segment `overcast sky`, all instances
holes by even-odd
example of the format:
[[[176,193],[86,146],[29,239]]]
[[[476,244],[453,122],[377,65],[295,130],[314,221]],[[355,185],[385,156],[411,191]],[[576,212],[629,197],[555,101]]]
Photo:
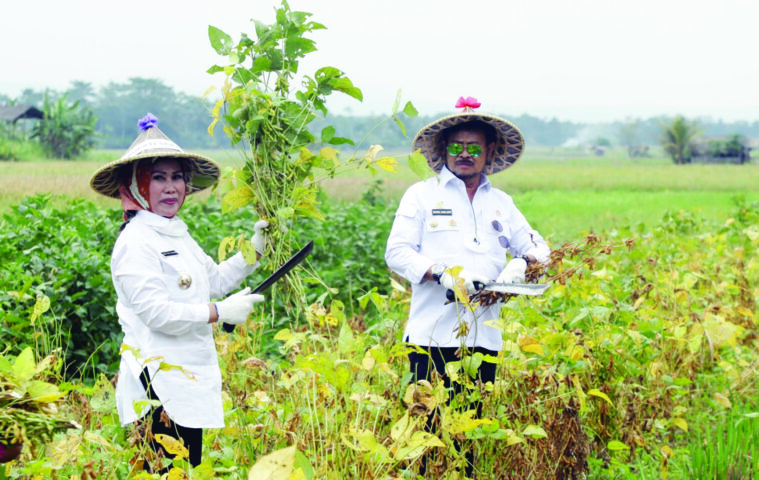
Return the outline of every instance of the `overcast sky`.
[[[390,112],[397,89],[424,114],[450,113],[458,96],[474,96],[482,102],[482,111],[516,116],[525,113],[545,118],[591,122],[676,114],[726,120],[759,120],[759,60],[759,0],[290,0],[291,9],[312,12],[312,19],[328,28],[313,35],[319,49],[303,62],[300,70],[309,73],[326,64],[342,69],[364,93],[363,104],[337,93],[329,105],[332,113],[377,114]],[[88,81],[96,88],[113,81],[124,82],[131,77],[157,78],[179,91],[199,96],[223,79],[204,73],[212,64],[225,62],[211,49],[207,34],[208,24],[224,30],[237,40],[243,31],[254,37],[251,17],[272,24],[277,2],[270,0],[159,0],[148,2],[89,0],[27,0],[3,2],[0,19],[0,93],[16,97],[24,88],[64,90],[74,80]]]

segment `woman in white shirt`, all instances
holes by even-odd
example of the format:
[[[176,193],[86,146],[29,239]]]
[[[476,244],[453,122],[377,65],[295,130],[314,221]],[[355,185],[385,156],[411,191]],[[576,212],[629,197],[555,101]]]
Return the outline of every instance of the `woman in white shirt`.
[[[201,462],[202,428],[219,428],[224,426],[221,392],[221,377],[213,335],[213,324],[219,322],[234,325],[245,322],[255,303],[263,301],[263,296],[251,294],[248,287],[219,302],[212,302],[211,298],[220,298],[239,287],[244,278],[256,269],[258,262],[250,265],[240,252],[218,265],[189,235],[186,224],[176,216],[186,196],[210,186],[219,178],[219,167],[207,157],[185,152],[157,128],[157,119],[149,114],[138,122],[142,131],[123,156],[101,168],[92,176],[91,187],[98,192],[121,200],[125,219],[112,253],[111,272],[118,299],[116,308],[124,335],[116,395],[117,407],[121,423],[126,426],[148,415],[153,435],[160,433],[182,440],[189,451],[189,461],[194,467]],[[263,231],[269,223],[259,219],[252,241],[258,259],[265,246]],[[152,439],[151,446],[156,453],[164,449]],[[162,456],[171,457],[163,450]]]

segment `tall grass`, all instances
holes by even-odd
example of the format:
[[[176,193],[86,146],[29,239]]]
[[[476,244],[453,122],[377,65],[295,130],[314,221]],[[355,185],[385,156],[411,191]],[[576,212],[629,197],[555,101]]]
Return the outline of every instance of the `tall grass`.
[[[725,418],[704,427],[704,431],[700,431],[692,437],[689,446],[691,457],[690,469],[691,478],[698,479],[733,480],[755,478],[759,473],[759,412],[747,412],[744,406],[737,405],[728,412]]]

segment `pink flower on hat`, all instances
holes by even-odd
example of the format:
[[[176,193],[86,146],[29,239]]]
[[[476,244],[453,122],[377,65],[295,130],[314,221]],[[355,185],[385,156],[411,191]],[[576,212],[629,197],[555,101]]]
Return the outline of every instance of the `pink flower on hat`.
[[[458,100],[454,108],[470,108],[475,109],[480,107],[481,103],[475,98],[470,96],[469,97],[465,97],[461,96]]]

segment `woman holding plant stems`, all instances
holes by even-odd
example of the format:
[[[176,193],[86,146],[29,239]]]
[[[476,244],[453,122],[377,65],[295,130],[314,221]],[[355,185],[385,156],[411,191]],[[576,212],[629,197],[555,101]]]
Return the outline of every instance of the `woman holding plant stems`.
[[[451,398],[465,390],[464,382],[452,382],[446,371],[446,364],[468,357],[477,359],[473,380],[484,384],[495,381],[496,359],[503,345],[502,330],[493,325],[499,318],[500,304],[484,306],[469,303],[468,296],[476,292],[476,283],[524,283],[527,263],[546,262],[551,252],[541,235],[532,228],[507,194],[492,187],[487,176],[507,168],[520,158],[524,143],[521,132],[509,122],[496,116],[474,112],[481,104],[471,97],[461,97],[456,105],[462,112],[439,119],[418,132],[413,143],[414,149],[419,149],[437,175],[411,186],[401,199],[389,237],[385,256],[388,266],[413,285],[409,317],[403,338],[412,348],[409,358],[414,381],[430,379],[433,369],[444,380],[446,388],[452,388]],[[473,454],[467,451],[467,478],[473,475]],[[446,289],[454,291],[458,302],[446,303]],[[428,427],[432,428],[433,412],[428,419]],[[481,405],[478,401],[473,407],[480,413]],[[507,252],[512,258],[507,264]]]
[[[201,462],[202,428],[219,428],[224,426],[221,392],[221,377],[213,335],[213,324],[219,322],[236,325],[246,321],[255,303],[263,301],[263,296],[249,293],[248,287],[219,302],[211,302],[211,298],[224,296],[240,285],[244,278],[254,271],[265,246],[263,231],[269,224],[263,220],[257,221],[251,243],[243,242],[239,253],[219,264],[209,257],[191,237],[185,223],[177,216],[186,196],[210,186],[218,179],[219,169],[215,162],[205,157],[185,152],[157,128],[157,119],[150,113],[138,122],[141,133],[121,158],[102,167],[92,176],[91,187],[98,192],[121,200],[124,220],[111,257],[111,274],[118,297],[116,308],[124,335],[116,394],[117,408],[122,425],[132,424],[148,414],[152,420],[152,436],[148,435],[153,450],[171,457],[156,440],[155,434],[161,433],[183,441],[191,464],[195,466]]]

